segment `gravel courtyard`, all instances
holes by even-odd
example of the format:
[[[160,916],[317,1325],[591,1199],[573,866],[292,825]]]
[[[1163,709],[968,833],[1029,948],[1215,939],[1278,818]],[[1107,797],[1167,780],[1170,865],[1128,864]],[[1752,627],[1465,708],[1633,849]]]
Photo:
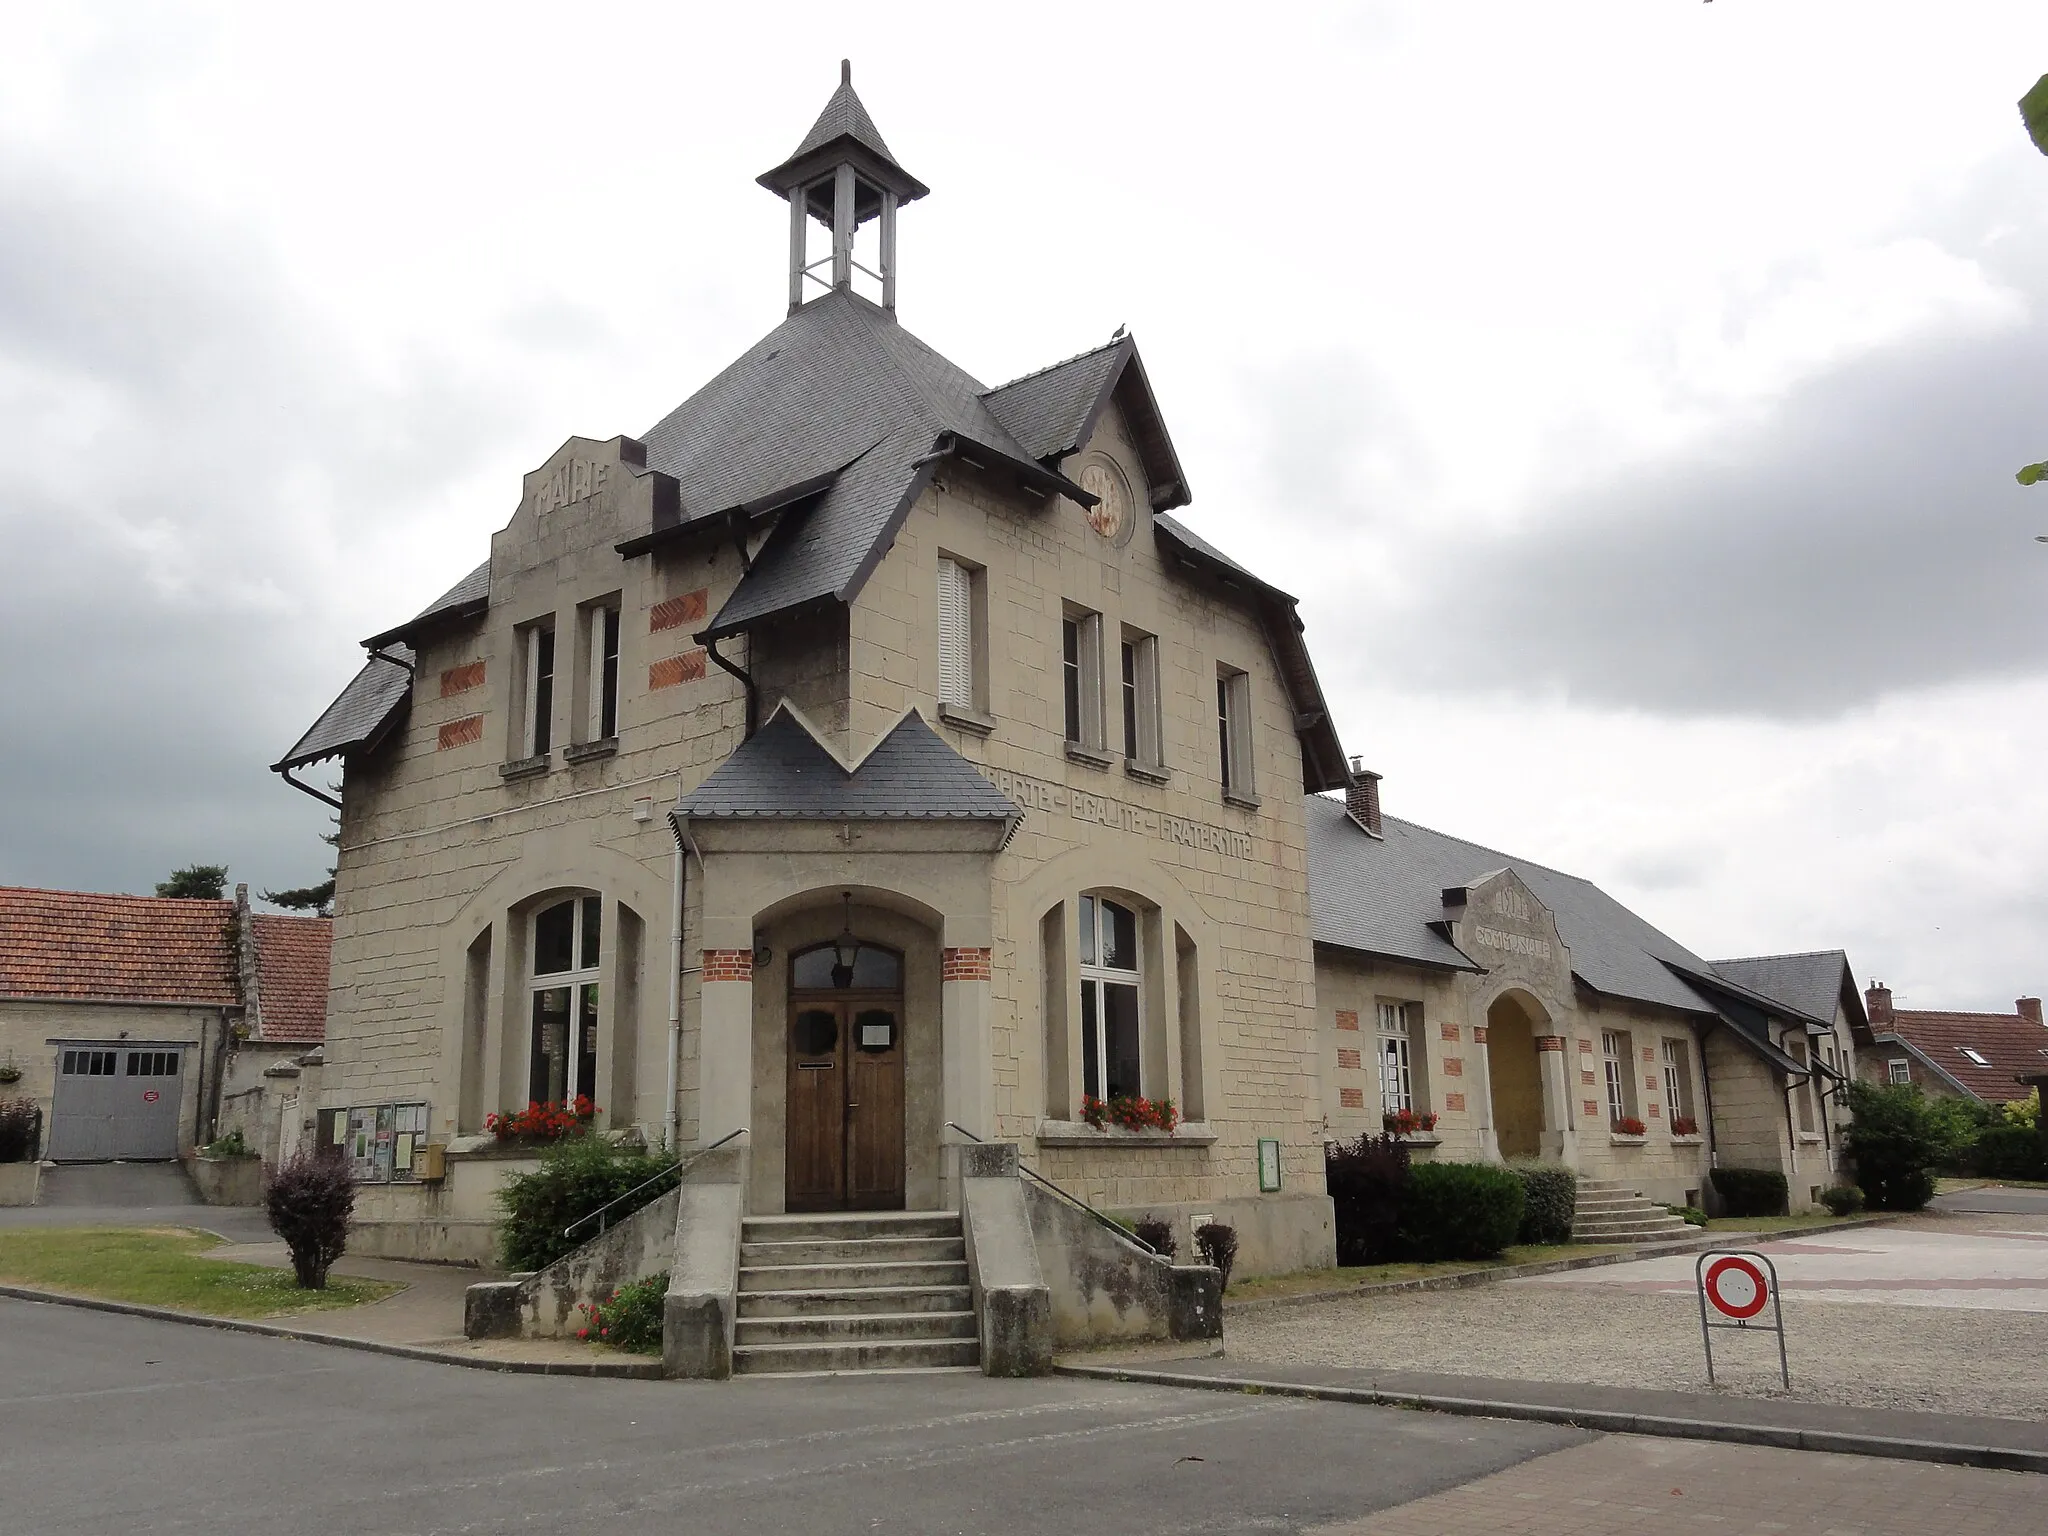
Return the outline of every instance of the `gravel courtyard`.
[[[1690,1295],[1656,1293],[1641,1276],[1655,1272],[1647,1265],[1626,1265],[1576,1274],[1570,1284],[1517,1281],[1446,1292],[1414,1293],[1229,1311],[1225,1351],[1232,1360],[1435,1372],[1708,1392],[1696,1303]],[[1924,1297],[1902,1304],[1868,1294],[1853,1301],[1811,1299],[1798,1293],[1801,1256],[1788,1253],[1777,1260],[1789,1284],[1784,1309],[1794,1398],[1861,1406],[2037,1418],[2048,1414],[2048,1378],[2039,1365],[2048,1352],[2048,1311],[1977,1305],[1929,1305]],[[1779,1386],[1772,1336],[1715,1335],[1717,1375],[1723,1390],[1758,1397],[1787,1396]],[[2009,1234],[2010,1248],[2048,1273],[2048,1218],[1931,1215],[1902,1224],[1907,1231],[1948,1235]],[[1847,1246],[1859,1235],[1850,1232],[1834,1240]]]

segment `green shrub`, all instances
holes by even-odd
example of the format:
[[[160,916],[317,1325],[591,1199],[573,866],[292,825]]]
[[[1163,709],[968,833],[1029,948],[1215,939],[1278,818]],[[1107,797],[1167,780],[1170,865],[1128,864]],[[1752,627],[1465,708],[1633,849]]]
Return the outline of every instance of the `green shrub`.
[[[1735,1168],[1713,1168],[1709,1176],[1713,1187],[1721,1202],[1725,1215],[1738,1218],[1781,1216],[1789,1211],[1789,1191],[1786,1176],[1778,1171]]]
[[[1523,1244],[1562,1244],[1570,1241],[1575,1217],[1578,1179],[1574,1170],[1554,1164],[1530,1163],[1510,1163],[1507,1169],[1522,1182],[1525,1197],[1522,1217],[1516,1241]]]
[[[1855,1161],[1857,1181],[1873,1210],[1906,1211],[1922,1209],[1934,1193],[1934,1173],[1947,1143],[1943,1120],[1931,1112],[1928,1102],[1918,1086],[1854,1082],[1849,1086],[1852,1120],[1846,1139],[1847,1150]]]
[[[2035,1181],[2048,1179],[2048,1162],[2037,1130],[2023,1123],[2004,1120],[1983,1129],[1969,1150],[1965,1163],[1969,1172],[1986,1178]]]
[[[40,1144],[41,1114],[35,1099],[22,1098],[10,1101],[0,1101],[0,1163],[23,1162],[35,1159]]]
[[[1666,1207],[1668,1213],[1695,1227],[1705,1227],[1708,1218],[1705,1211],[1698,1207],[1687,1205],[1671,1205]]]
[[[247,1145],[242,1130],[238,1127],[201,1148],[201,1155],[213,1158],[230,1158],[249,1157],[255,1155]]]
[[[1337,1261],[1344,1267],[1388,1262],[1397,1256],[1397,1231],[1402,1194],[1411,1169],[1410,1147],[1391,1135],[1360,1135],[1355,1141],[1326,1143],[1326,1188],[1334,1203]]]
[[[586,1321],[576,1334],[579,1339],[594,1343],[602,1342],[617,1350],[658,1355],[662,1351],[665,1301],[670,1276],[664,1273],[622,1285],[601,1302],[579,1304]]]
[[[1833,1216],[1844,1217],[1862,1210],[1865,1202],[1863,1192],[1854,1185],[1834,1185],[1823,1189],[1820,1202]]]
[[[648,1184],[630,1204],[618,1206],[607,1216],[611,1226],[673,1188],[676,1180],[656,1178],[673,1165],[667,1156],[623,1150],[601,1135],[583,1135],[555,1142],[541,1152],[538,1169],[508,1178],[497,1196],[504,1213],[500,1223],[500,1245],[505,1268],[515,1271],[539,1270],[599,1235],[595,1222],[564,1239],[562,1231],[644,1183]]]
[[[1962,1173],[1971,1167],[1974,1147],[1983,1134],[2000,1123],[2002,1118],[1997,1107],[1960,1097],[1924,1098],[1926,1128],[1937,1150],[1937,1167]]]
[[[1427,1162],[1411,1166],[1400,1203],[1397,1239],[1404,1256],[1423,1261],[1484,1259],[1497,1256],[1515,1241],[1522,1220],[1525,1195],[1522,1181],[1504,1168],[1490,1164]]]

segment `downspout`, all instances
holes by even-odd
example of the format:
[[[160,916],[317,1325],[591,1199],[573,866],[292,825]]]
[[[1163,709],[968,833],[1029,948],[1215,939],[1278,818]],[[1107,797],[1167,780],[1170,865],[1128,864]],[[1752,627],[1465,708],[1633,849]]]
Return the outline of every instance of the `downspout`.
[[[749,673],[720,653],[717,639],[704,641],[709,658],[724,670],[739,680],[743,687],[745,700],[745,720],[744,737],[750,739],[756,732],[758,724],[758,689],[755,681]]]
[[[684,931],[685,854],[679,830],[670,824],[675,843],[672,870],[672,913],[670,937],[667,1076],[667,1090],[664,1129],[664,1150],[670,1158],[676,1155],[679,1131],[678,1105],[681,1037],[681,972]]]
[[[290,768],[281,766],[278,771],[283,780],[292,787],[316,799],[338,811],[343,808],[342,801],[294,777]]]
[[[1710,1170],[1718,1166],[1718,1149],[1711,1081],[1711,1073],[1706,1046],[1707,1040],[1720,1025],[1718,1019],[1710,1024],[1700,1038],[1700,1052],[1702,1097],[1705,1114],[1706,1136]]]

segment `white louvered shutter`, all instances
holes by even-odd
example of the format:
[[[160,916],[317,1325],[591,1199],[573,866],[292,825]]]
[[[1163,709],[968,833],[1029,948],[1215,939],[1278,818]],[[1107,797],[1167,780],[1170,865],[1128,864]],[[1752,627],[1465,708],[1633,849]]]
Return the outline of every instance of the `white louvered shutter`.
[[[973,705],[972,605],[970,573],[953,560],[941,559],[938,565],[939,631],[939,702],[971,709]]]

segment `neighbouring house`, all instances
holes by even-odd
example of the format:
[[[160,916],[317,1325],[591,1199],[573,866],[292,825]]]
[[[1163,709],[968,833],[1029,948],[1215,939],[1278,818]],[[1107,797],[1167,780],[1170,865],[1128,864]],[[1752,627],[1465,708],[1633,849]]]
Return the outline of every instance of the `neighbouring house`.
[[[1555,1160],[1671,1204],[1711,1202],[1707,1172],[1717,1164],[1785,1173],[1794,1208],[1806,1208],[1837,1176],[1841,1142],[1825,1108],[1829,1079],[1846,1077],[1854,1042],[1831,997],[1781,998],[1754,984],[1760,961],[1707,962],[1584,879],[1382,814],[1379,777],[1356,767],[1347,798],[1309,801],[1309,860],[1326,1111],[1332,1134],[1344,1137],[1418,1121],[1405,1137],[1422,1157]]]
[[[1929,1095],[1970,1098],[1991,1105],[2026,1099],[2034,1090],[2028,1080],[2048,1075],[2048,1033],[2040,997],[2019,997],[2011,1013],[1894,1008],[1891,988],[1873,981],[1864,994],[1873,1044],[1863,1058],[1860,1076],[1874,1082],[1917,1085]]]
[[[50,1161],[166,1160],[184,1156],[232,1126],[241,1126],[252,1147],[274,1157],[281,1138],[295,1142],[302,1123],[295,1119],[288,1133],[280,1120],[284,1095],[264,1085],[291,1082],[302,1069],[297,1062],[324,1039],[330,920],[250,912],[246,885],[230,900],[189,900],[0,887],[0,1066],[20,1072],[18,1082],[0,1085],[0,1097],[33,1097],[44,1111],[44,1157]]]

